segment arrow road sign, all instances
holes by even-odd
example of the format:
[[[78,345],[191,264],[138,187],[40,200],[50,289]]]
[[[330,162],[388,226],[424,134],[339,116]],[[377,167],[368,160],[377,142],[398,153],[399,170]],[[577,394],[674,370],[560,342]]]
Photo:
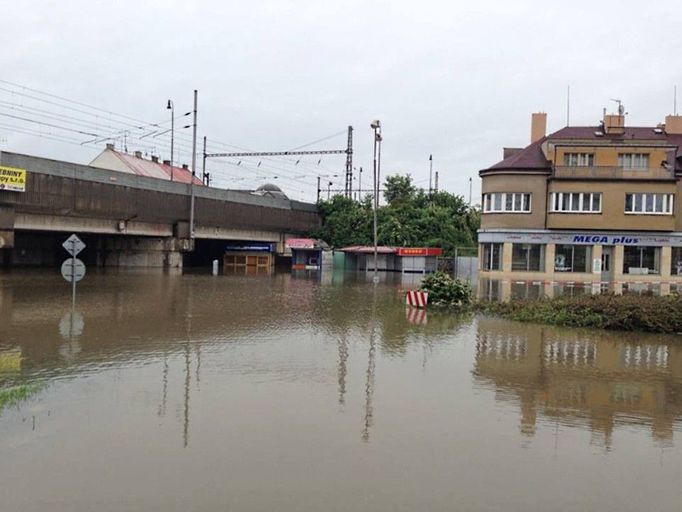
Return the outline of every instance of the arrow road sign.
[[[76,234],[72,234],[62,245],[66,250],[70,254],[75,257],[85,248],[85,244]]]
[[[83,279],[84,275],[85,277],[86,269],[85,264],[80,259],[74,258],[67,258],[63,263],[61,267],[61,273],[64,278],[67,282],[77,282]]]

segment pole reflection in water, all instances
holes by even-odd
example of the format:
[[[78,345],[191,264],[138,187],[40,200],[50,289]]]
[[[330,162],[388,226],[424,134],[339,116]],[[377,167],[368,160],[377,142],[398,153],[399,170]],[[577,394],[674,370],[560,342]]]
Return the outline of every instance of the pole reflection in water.
[[[461,510],[677,510],[682,496],[678,482],[682,467],[682,447],[678,441],[682,428],[682,345],[678,337],[565,329],[431,311],[426,324],[405,312],[403,282],[365,283],[366,274],[345,276],[342,284],[280,275],[235,276],[90,273],[78,292],[85,328],[76,337],[80,351],[68,350],[68,319],[64,321],[64,340],[58,327],[70,300],[59,279],[43,273],[0,274],[0,477],[1,510],[90,512],[93,503],[105,510],[251,510],[451,510],[454,502]],[[201,306],[193,307],[194,294],[199,293]]]
[[[349,350],[347,338],[344,332],[338,339],[338,401],[342,407],[345,403],[346,383],[347,371],[347,362],[349,354]]]

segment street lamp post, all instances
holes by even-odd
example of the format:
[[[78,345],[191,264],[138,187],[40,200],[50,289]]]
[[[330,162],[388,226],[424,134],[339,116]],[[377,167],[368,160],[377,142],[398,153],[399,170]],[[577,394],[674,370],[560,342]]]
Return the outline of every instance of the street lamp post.
[[[174,182],[174,161],[173,163],[174,155],[174,103],[169,99],[167,103],[167,109],[171,111],[171,136],[170,159],[170,165],[171,169],[170,180]]]
[[[379,120],[375,120],[369,125],[374,131],[374,143],[373,166],[373,178],[374,182],[373,187],[374,192],[373,223],[373,233],[374,251],[373,255],[374,267],[373,283],[378,283],[378,259],[377,226],[378,193],[379,189],[380,169],[380,150],[382,138],[381,133],[381,124]]]

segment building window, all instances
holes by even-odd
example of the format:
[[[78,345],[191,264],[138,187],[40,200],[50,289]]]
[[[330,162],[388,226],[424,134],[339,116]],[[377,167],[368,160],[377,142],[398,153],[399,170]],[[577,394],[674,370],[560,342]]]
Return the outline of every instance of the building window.
[[[592,247],[588,245],[556,245],[555,254],[555,271],[560,272],[590,272],[591,254]]]
[[[640,193],[629,193],[625,195],[625,213],[638,214],[659,214],[670,215],[673,213],[674,199],[674,194]]]
[[[482,270],[489,271],[498,271],[502,270],[502,253],[503,243],[487,243],[483,245],[483,251],[482,255],[483,259],[482,264]]]
[[[624,169],[649,169],[649,155],[645,153],[618,153],[618,166]]]
[[[645,274],[658,274],[660,268],[659,264],[660,258],[660,247],[642,246],[644,247],[628,246],[624,246],[624,252],[623,273],[640,275]]]
[[[564,165],[571,167],[590,167],[594,165],[594,153],[564,153]]]
[[[580,213],[601,213],[601,193],[571,192],[556,192],[551,194],[550,203],[550,212],[561,213],[559,212]]]
[[[512,271],[544,271],[544,254],[545,246],[542,244],[518,244],[514,243],[512,247]]]
[[[682,275],[682,247],[672,247],[671,262],[671,275]]]
[[[484,213],[530,213],[531,209],[531,193],[488,193],[483,195]]]

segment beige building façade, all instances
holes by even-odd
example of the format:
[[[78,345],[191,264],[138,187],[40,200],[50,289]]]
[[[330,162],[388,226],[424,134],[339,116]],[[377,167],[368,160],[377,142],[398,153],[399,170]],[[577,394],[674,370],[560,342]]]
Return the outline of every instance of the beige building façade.
[[[569,126],[546,136],[546,113],[532,114],[530,144],[524,148],[505,148],[503,161],[479,172],[482,180],[482,211],[479,235],[479,260],[481,277],[584,282],[663,281],[682,281],[682,214],[677,203],[682,194],[682,116],[667,116],[664,123],[650,127],[626,127],[624,111],[621,107],[618,114],[605,114],[599,126]]]

